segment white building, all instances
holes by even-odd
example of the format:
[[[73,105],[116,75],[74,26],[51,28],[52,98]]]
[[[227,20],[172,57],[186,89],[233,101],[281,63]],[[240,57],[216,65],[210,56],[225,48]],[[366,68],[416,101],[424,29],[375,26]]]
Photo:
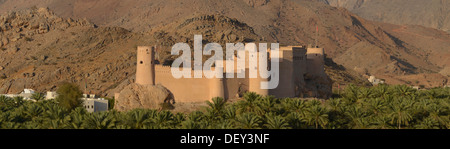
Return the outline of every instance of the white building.
[[[108,111],[108,100],[107,100],[103,98],[97,98],[96,99],[95,94],[86,95],[88,94],[83,94],[83,98],[81,98],[83,101],[83,107],[89,112],[95,112]],[[33,94],[36,93],[33,89],[25,89],[19,94],[0,94],[1,95],[12,98],[17,97],[23,97],[24,100],[34,100],[32,99],[31,99]],[[56,92],[48,91],[45,96],[45,100],[46,100],[57,99],[55,98],[59,95]]]
[[[368,81],[374,85],[383,84],[386,82],[382,81],[384,80],[378,79],[374,76],[373,75],[369,77]]]
[[[48,100],[53,99],[57,99],[55,98],[59,95],[55,92],[49,91],[46,93],[45,99]]]
[[[4,96],[12,98],[19,97],[23,97],[24,100],[32,100],[31,97],[32,99],[32,95],[36,92],[32,89],[24,89],[24,91],[23,91],[19,94],[1,94]]]
[[[94,94],[89,95],[85,94],[83,94],[83,99],[82,97],[83,102],[83,106],[87,111],[93,113],[91,112],[96,112],[107,111],[108,109],[108,100],[107,100],[103,98],[96,98]]]

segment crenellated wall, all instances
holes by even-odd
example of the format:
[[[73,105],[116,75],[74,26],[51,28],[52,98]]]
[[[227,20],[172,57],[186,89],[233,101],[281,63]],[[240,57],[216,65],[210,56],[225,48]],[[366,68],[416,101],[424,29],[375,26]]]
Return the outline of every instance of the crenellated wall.
[[[248,91],[257,93],[263,95],[272,95],[276,97],[299,97],[301,94],[300,88],[305,86],[304,76],[308,74],[313,75],[325,75],[324,71],[323,48],[306,48],[302,46],[291,46],[287,47],[280,47],[280,81],[277,88],[271,90],[261,89],[261,81],[268,81],[268,79],[259,78],[249,78],[248,53],[246,51],[246,61],[245,78],[237,78],[237,64],[233,72],[224,72],[224,78],[213,78],[209,79],[204,76],[201,78],[187,78],[175,79],[172,75],[170,66],[156,65],[148,61],[153,59],[153,53],[146,50],[152,47],[138,47],[138,63],[136,77],[136,83],[146,84],[151,83],[156,84],[160,84],[167,88],[174,96],[176,102],[201,102],[210,100],[215,97],[221,97],[227,99],[236,98]],[[233,78],[226,78],[226,73],[235,73]],[[194,71],[193,69],[190,76],[194,77]]]

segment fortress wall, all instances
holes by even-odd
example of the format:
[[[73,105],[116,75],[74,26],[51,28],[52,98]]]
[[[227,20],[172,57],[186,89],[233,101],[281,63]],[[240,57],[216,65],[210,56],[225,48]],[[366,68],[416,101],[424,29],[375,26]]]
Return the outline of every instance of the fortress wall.
[[[251,57],[249,53],[246,53],[246,65],[248,65],[247,69],[252,67],[249,64],[249,60],[252,59],[256,60],[257,62],[256,66],[257,74],[257,78],[251,78],[249,76],[246,78],[249,78],[248,80],[249,90],[247,91],[251,92],[254,92],[261,95],[266,96],[264,95],[269,95],[269,90],[265,89],[261,89],[261,82],[264,81],[268,81],[268,79],[261,78],[260,72],[259,69],[260,69],[259,62],[259,53],[253,57],[252,55]],[[246,73],[249,73],[250,70],[246,70]],[[267,52],[268,56],[267,58],[269,58],[269,52]],[[269,67],[270,63],[268,60],[268,65]],[[263,68],[266,69],[268,68]]]
[[[211,87],[211,79],[201,78],[186,78],[176,79],[173,77],[169,66],[156,65],[156,77],[155,82],[160,84],[166,87],[174,96],[176,102],[203,102],[211,99],[210,95]]]
[[[154,53],[146,51],[150,47],[138,47],[138,63],[136,77],[136,83],[146,83],[161,84],[171,91],[175,98],[175,102],[202,102],[210,100],[214,97],[222,97],[226,99],[236,98],[238,94],[246,91],[255,92],[262,95],[272,95],[279,98],[286,97],[295,97],[300,95],[300,88],[304,86],[305,82],[304,77],[305,74],[316,75],[325,75],[324,68],[324,54],[323,48],[311,48],[305,49],[304,47],[294,46],[288,47],[280,47],[280,81],[278,87],[275,89],[270,90],[262,89],[260,85],[262,81],[267,81],[267,79],[260,78],[249,78],[248,60],[249,56],[247,51],[246,54],[246,78],[237,78],[236,73],[234,78],[230,78],[216,79],[218,78],[209,79],[204,76],[201,78],[187,78],[175,79],[172,75],[170,66],[156,65],[152,62]],[[237,66],[235,62],[235,70],[227,73],[235,73]],[[192,71],[192,76],[194,76],[194,71]]]
[[[279,75],[280,75],[279,79],[279,84],[277,88],[269,91],[270,95],[273,95],[280,98],[287,97],[294,97],[295,95],[294,74],[293,76],[294,70],[293,57],[292,50],[281,50],[280,53],[283,53],[283,61],[279,63],[279,71],[280,69]]]
[[[224,87],[225,93],[225,98],[228,99],[235,99],[239,93],[239,92],[243,93],[247,91],[249,91],[249,84],[248,73],[248,69],[246,69],[246,77],[244,78],[237,78],[235,75],[235,78],[227,78],[225,82],[225,89]]]

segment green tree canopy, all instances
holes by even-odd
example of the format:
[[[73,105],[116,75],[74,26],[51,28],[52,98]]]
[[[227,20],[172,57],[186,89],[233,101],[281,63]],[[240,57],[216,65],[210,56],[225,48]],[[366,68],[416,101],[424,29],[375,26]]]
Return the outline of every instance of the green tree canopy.
[[[64,83],[58,88],[57,92],[58,96],[56,99],[60,106],[61,106],[69,110],[73,110],[74,109],[81,106],[83,102],[81,99],[82,97],[82,92],[79,87],[78,85],[71,83]]]

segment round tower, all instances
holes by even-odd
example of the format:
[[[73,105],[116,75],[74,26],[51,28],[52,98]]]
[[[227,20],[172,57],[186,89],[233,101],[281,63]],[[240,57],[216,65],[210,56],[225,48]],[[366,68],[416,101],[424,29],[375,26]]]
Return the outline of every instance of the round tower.
[[[155,76],[154,51],[155,51],[154,47],[146,46],[139,46],[137,50],[137,62],[136,79],[135,83],[142,85],[155,85]]]
[[[308,48],[306,53],[307,61],[307,73],[311,74],[309,75],[320,76],[325,75],[324,67],[325,63],[324,56],[324,49],[322,48]]]

